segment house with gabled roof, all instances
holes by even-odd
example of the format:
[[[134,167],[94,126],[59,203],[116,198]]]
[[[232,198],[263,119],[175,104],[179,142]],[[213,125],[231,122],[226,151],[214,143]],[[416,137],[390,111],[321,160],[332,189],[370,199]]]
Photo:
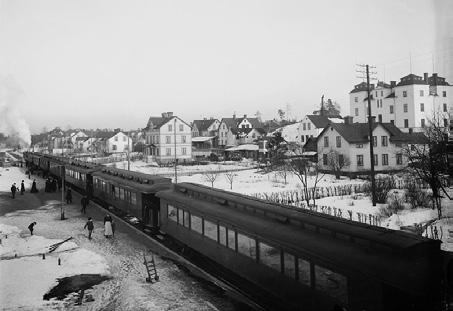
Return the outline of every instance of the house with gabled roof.
[[[210,119],[205,118],[202,120],[194,120],[191,125],[192,125],[192,137],[196,137],[201,136],[205,137],[212,136],[217,136],[218,134],[218,130],[220,123],[219,119],[209,118]]]
[[[229,147],[236,146],[241,143],[240,138],[242,136],[248,136],[245,138],[256,139],[264,135],[263,125],[261,123],[258,118],[250,118],[245,115],[241,118],[237,118],[235,114],[232,118],[222,118],[219,127],[219,146],[225,147]],[[248,133],[250,132],[250,129],[261,129],[258,131],[253,131],[249,137]],[[254,134],[257,137],[253,137]]]
[[[99,131],[94,134],[96,139],[92,144],[91,149],[96,149],[92,151],[106,153],[116,153],[127,152],[132,150],[132,139],[127,135],[119,129],[114,130],[116,131]]]
[[[328,161],[330,153],[337,153],[339,163],[346,163],[342,171],[350,173],[368,172],[371,168],[369,149],[369,127],[368,123],[352,123],[352,117],[345,118],[345,123],[330,123],[320,134],[317,139],[317,147],[319,164],[323,170],[331,170]],[[404,133],[392,123],[376,123],[372,124],[375,172],[383,171],[400,170],[407,166],[407,160],[402,149],[412,145],[427,144],[427,137],[422,133]]]
[[[324,129],[328,124],[333,123],[342,123],[345,121],[340,117],[329,117],[321,115],[306,115],[298,124],[297,130],[298,134],[297,137],[299,143],[304,144],[308,141],[309,138],[316,138]]]
[[[146,143],[145,148],[145,154],[148,160],[155,161],[158,163],[168,163],[175,162],[175,159],[180,162],[192,162],[192,157],[191,126],[183,120],[176,116],[174,116],[172,112],[166,112],[161,114],[161,117],[150,117],[144,130]]]

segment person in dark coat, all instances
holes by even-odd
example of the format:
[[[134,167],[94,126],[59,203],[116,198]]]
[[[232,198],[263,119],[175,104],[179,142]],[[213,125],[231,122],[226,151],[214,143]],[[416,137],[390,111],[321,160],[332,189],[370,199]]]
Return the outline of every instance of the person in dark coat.
[[[72,193],[70,188],[69,187],[66,193],[66,200],[67,204],[71,204],[72,202]]]
[[[32,222],[28,227],[28,228],[30,231],[31,235],[33,235],[34,226],[38,223],[35,222]]]
[[[29,192],[33,193],[37,193],[38,192],[36,184],[36,180],[34,179],[32,184],[31,191]]]
[[[55,192],[57,191],[57,181],[56,179],[52,179],[52,191]]]
[[[81,213],[86,214],[86,208],[88,204],[88,199],[85,195],[83,198],[82,196],[81,203],[82,206]]]
[[[11,187],[12,198],[14,199],[15,198],[16,190],[17,192],[16,183],[13,183],[13,185]]]
[[[84,229],[88,229],[89,235],[88,237],[91,241],[92,237],[91,239],[92,232],[94,229],[94,225],[91,217],[89,217],[87,222],[84,227]]]
[[[45,182],[45,190],[46,194],[48,192],[50,192],[50,180],[47,178]]]
[[[24,180],[22,180],[21,185],[21,190],[20,188],[21,195],[23,195],[25,191]]]

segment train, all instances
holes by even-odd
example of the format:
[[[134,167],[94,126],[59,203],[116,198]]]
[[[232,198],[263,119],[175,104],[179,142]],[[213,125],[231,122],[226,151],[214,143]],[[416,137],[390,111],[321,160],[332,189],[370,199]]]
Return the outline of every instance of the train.
[[[171,241],[183,246],[184,250],[213,265],[226,279],[230,279],[262,302],[269,310],[369,310],[443,310],[452,293],[451,289],[444,290],[451,281],[446,279],[445,267],[453,268],[451,258],[440,249],[440,242],[405,232],[367,225],[311,211],[269,202],[240,194],[186,182],[175,184],[168,178],[103,166],[93,165],[75,160],[38,153],[26,152],[24,156],[27,166],[64,180],[67,185],[76,189],[94,201],[125,219],[135,219],[134,225],[145,232],[158,235],[158,241]]]

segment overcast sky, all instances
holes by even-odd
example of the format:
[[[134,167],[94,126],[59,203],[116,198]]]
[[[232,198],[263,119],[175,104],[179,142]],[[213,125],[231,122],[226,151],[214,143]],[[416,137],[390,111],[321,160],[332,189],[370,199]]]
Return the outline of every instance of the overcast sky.
[[[309,1],[293,0],[252,1],[182,0],[169,1],[137,0],[28,0],[0,0],[0,75],[12,79],[21,91],[14,102],[34,132],[55,127],[134,128],[145,127],[149,116],[171,111],[189,122],[204,116],[229,117],[234,113],[254,115],[258,109],[266,119],[276,117],[278,108],[285,109],[290,104],[292,115],[299,118],[315,109],[323,94],[341,103],[343,115],[349,112],[349,90],[362,80],[356,78],[356,62],[377,65],[378,79],[397,80],[410,72],[409,55],[412,55],[412,72],[421,75],[434,69],[442,76],[447,75],[443,59],[453,47],[439,32],[439,14],[445,14],[445,6],[438,1],[420,0],[387,0],[375,1],[353,0]]]

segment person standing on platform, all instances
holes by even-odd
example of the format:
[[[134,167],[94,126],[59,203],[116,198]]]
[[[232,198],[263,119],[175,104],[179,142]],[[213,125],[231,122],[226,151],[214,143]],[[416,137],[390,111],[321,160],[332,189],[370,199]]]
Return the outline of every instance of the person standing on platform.
[[[105,230],[104,234],[106,238],[108,238],[113,235],[112,224],[112,217],[108,214],[107,214],[104,219],[104,224]]]
[[[88,237],[90,241],[92,239],[91,234],[92,236],[92,232],[94,229],[94,225],[91,217],[89,217],[87,222],[84,227],[84,229],[88,229],[89,236]]]
[[[23,179],[21,183],[21,187],[20,191],[21,195],[23,195],[25,191],[24,181]]]
[[[32,184],[31,191],[29,192],[33,193],[37,193],[38,192],[36,184],[36,180],[34,179]]]
[[[28,228],[30,231],[31,235],[33,235],[34,226],[38,223],[35,222],[32,222],[28,227]]]
[[[67,204],[71,204],[72,202],[72,193],[70,188],[69,187],[66,193],[66,200]]]
[[[16,183],[13,183],[13,185],[11,187],[12,198],[14,199],[15,198],[16,190],[17,192]]]
[[[83,198],[82,196],[81,203],[82,207],[81,212],[82,214],[86,214],[86,208],[88,204],[88,199],[85,195]]]

